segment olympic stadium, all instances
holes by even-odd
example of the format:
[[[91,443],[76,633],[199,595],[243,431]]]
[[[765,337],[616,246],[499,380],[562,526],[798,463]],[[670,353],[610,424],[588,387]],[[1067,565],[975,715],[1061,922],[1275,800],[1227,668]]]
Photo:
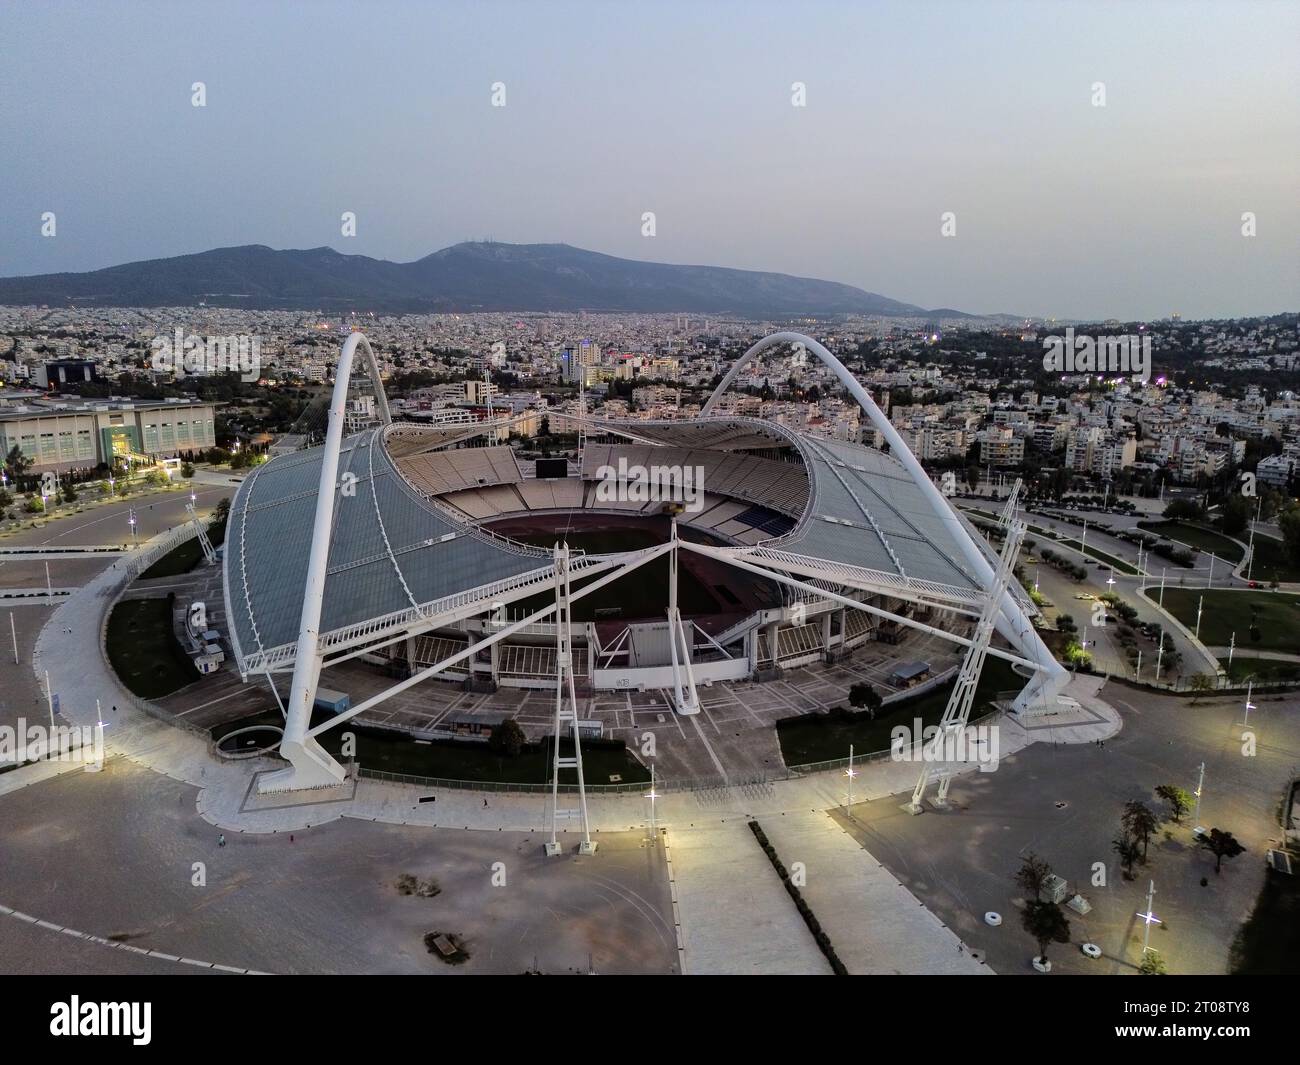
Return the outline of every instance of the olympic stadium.
[[[809,663],[850,657],[868,643],[898,645],[915,631],[1011,661],[1025,681],[1012,709],[1025,715],[1052,709],[1067,676],[1032,627],[1033,605],[999,565],[999,557],[939,491],[864,389],[827,349],[798,333],[776,333],[759,342],[734,365],[695,421],[613,421],[576,417],[578,445],[565,459],[524,460],[507,444],[508,418],[452,428],[391,421],[369,344],[355,332],[342,348],[324,445],[274,458],[245,479],[231,505],[224,558],[224,598],[235,662],[244,681],[290,677],[281,754],[291,766],[261,779],[264,791],[331,786],[346,772],[314,737],[418,684],[454,684],[485,692],[513,688],[555,691],[555,729],[577,729],[579,693],[662,691],[676,716],[698,715],[702,686],[766,680]],[[884,441],[884,449],[798,432],[766,421],[713,414],[718,400],[749,362],[769,347],[799,343],[836,375]],[[393,682],[324,722],[311,724],[320,673],[345,663],[366,665]],[[344,409],[353,359],[361,351],[379,400],[379,426],[344,436]]]

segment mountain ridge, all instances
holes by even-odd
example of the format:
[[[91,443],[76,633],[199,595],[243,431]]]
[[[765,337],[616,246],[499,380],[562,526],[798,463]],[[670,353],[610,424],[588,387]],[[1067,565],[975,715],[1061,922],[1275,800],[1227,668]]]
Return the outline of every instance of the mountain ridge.
[[[565,311],[728,314],[761,318],[798,314],[926,317],[933,312],[846,284],[773,272],[631,260],[561,244],[510,244],[480,241],[458,243],[405,263],[343,253],[329,247],[277,250],[262,244],[239,245],[159,259],[143,260],[95,270],[0,278],[0,305],[173,306],[195,303],[255,309],[348,310],[394,313]],[[944,316],[975,317],[944,308]]]

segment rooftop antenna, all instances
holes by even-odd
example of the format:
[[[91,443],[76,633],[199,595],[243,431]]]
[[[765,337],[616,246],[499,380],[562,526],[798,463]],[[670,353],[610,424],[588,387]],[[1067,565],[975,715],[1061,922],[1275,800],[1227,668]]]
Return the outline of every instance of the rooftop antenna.
[[[579,402],[577,453],[579,468],[581,468],[582,459],[585,446],[585,390],[586,368],[585,358],[582,352],[583,346],[589,346],[587,341],[579,343],[578,356],[578,368],[580,389]]]
[[[498,431],[494,421],[492,402],[492,389],[490,373],[490,357],[485,357],[483,361],[483,370],[487,412],[487,417],[491,428],[489,440],[493,446],[499,443]]]

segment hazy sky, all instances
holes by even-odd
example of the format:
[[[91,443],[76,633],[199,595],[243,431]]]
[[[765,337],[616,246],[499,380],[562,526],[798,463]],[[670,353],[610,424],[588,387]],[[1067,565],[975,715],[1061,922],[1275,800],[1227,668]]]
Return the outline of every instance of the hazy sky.
[[[1235,316],[1300,308],[1300,3],[823,2],[379,3],[42,3],[5,0],[0,10],[0,275],[80,270],[237,244],[316,247],[406,261],[463,239],[566,243],[627,257],[780,271],[841,281],[923,306],[1081,317]],[[341,212],[357,212],[357,236],[340,235]],[[956,237],[940,237],[941,213],[956,212]],[[57,236],[39,234],[44,211],[57,213]],[[656,212],[657,236],[641,236],[642,212]],[[1242,212],[1256,213],[1258,236],[1242,237]],[[206,83],[207,107],[191,106],[193,82]],[[806,108],[790,104],[794,81],[806,83]],[[506,84],[506,107],[492,107],[492,83]],[[1106,107],[1092,106],[1093,82],[1105,82]]]

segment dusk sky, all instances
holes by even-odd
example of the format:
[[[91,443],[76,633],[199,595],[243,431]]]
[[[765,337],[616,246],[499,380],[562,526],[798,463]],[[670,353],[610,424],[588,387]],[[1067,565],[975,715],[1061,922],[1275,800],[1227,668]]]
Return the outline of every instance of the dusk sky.
[[[406,262],[463,239],[564,243],[631,258],[770,270],[841,281],[921,306],[1080,318],[1225,317],[1300,308],[1300,3],[1082,3],[369,3],[8,3],[0,8],[0,138],[0,276],[82,270],[239,244],[317,247]],[[341,212],[357,212],[357,236],[340,235]],[[807,107],[791,106],[791,83],[806,83]],[[956,237],[939,235],[944,211],[956,212]],[[56,212],[57,236],[41,236],[41,214]],[[206,83],[207,107],[191,106],[193,82]],[[641,236],[644,211],[656,213],[657,236]],[[506,84],[506,107],[492,107],[492,83]],[[1243,237],[1241,215],[1254,212],[1258,236]],[[1093,82],[1105,83],[1106,107],[1093,106]]]

